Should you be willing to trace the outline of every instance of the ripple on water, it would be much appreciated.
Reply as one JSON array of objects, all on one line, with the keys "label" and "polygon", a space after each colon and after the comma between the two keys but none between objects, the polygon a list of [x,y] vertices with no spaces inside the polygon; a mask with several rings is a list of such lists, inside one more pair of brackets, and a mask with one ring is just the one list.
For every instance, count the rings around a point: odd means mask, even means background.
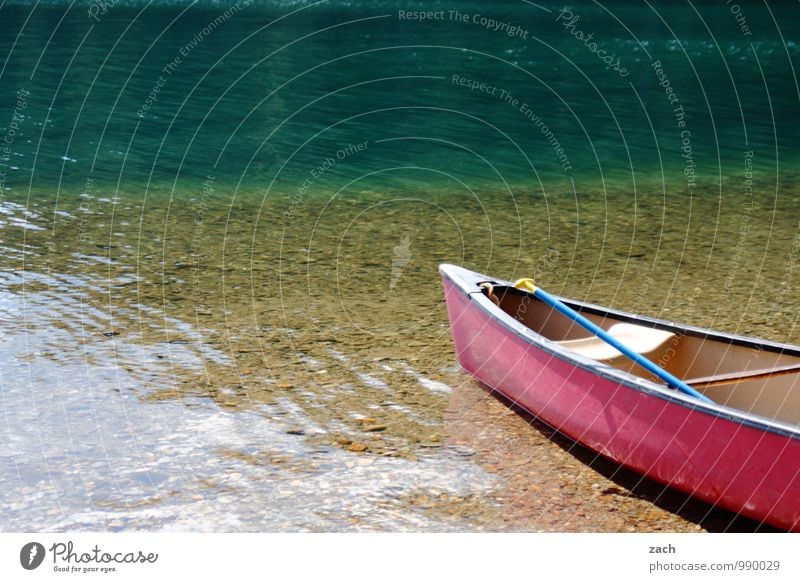
[{"label": "ripple on water", "polygon": [[[141,222],[141,207],[117,205],[115,226],[128,224],[128,244],[81,247],[77,234],[107,241],[109,224],[78,221],[40,209],[32,221],[54,216],[55,226],[4,237],[0,278],[0,343],[3,431],[11,445],[0,452],[6,467],[0,491],[0,520],[9,530],[117,530],[244,531],[431,530],[647,529],[653,519],[681,532],[695,525],[666,511],[651,519],[652,502],[596,494],[592,484],[600,481],[591,459],[572,460],[503,404],[489,410],[482,401],[455,407],[466,392],[485,394],[456,367],[435,267],[448,250],[462,249],[461,230],[446,230],[444,223],[417,232],[401,273],[394,267],[396,235],[380,237],[398,216],[371,224],[348,240],[353,255],[340,258],[341,229],[369,203],[356,200],[329,206],[314,235],[314,262],[309,261],[307,234],[301,221],[283,237],[223,237],[217,224],[238,232],[257,232],[253,212],[208,203],[203,232],[197,233],[194,213],[176,206],[166,231],[162,207]],[[574,200],[549,200],[554,236],[525,243],[533,249],[559,249],[560,260],[544,269],[536,251],[516,258],[514,233],[497,232],[490,237],[496,247],[475,244],[469,265],[487,264],[498,277],[541,272],[554,292],[658,314],[665,312],[702,325],[780,327],[781,320],[774,309],[761,321],[763,304],[719,314],[687,304],[674,290],[703,278],[723,281],[732,264],[728,255],[707,259],[708,246],[687,244],[684,224],[693,218],[679,205],[666,209],[679,225],[665,226],[659,206],[640,210],[634,241],[629,198],[581,198],[580,216],[602,216],[616,208],[617,222],[581,229],[577,246]],[[792,297],[777,295],[775,277],[791,284],[783,255],[743,245],[740,265],[764,264],[767,295],[785,307]],[[472,208],[451,208],[458,225],[487,241],[484,220]],[[514,213],[487,197],[496,224],[514,224]],[[797,235],[781,221],[773,221],[772,239],[790,243]],[[726,292],[709,283],[710,305],[725,304]],[[727,212],[716,230],[736,230],[736,210]],[[731,295],[747,296],[747,277],[735,278]],[[656,236],[661,242],[659,263],[644,238]],[[604,268],[615,276],[598,273],[598,248],[609,255]],[[700,199],[693,212],[712,214],[713,203]],[[699,227],[690,237],[705,241],[715,229]],[[675,256],[689,266],[686,273],[673,273]],[[755,225],[768,220],[754,210],[750,221]],[[315,212],[311,200],[297,212]],[[369,254],[369,267],[357,257]]]}]

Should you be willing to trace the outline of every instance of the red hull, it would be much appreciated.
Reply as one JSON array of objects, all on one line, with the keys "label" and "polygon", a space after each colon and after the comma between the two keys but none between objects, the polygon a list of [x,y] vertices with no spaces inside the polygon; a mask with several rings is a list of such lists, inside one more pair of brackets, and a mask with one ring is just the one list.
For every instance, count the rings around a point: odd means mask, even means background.
[{"label": "red hull", "polygon": [[471,295],[472,290],[443,268],[445,295],[456,350],[462,367],[486,384],[569,437],[603,455],[650,478],[714,504],[787,530],[800,531],[800,434],[791,434],[791,429],[777,430],[706,407],[695,401],[654,385],[655,392],[621,379],[615,379],[554,355],[503,321],[503,317],[510,318],[481,294]]}]

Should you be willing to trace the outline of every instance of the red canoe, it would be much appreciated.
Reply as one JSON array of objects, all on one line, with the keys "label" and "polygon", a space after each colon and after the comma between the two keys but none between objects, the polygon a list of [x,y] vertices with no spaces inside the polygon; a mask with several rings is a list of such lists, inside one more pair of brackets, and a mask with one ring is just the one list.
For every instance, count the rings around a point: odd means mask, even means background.
[{"label": "red canoe", "polygon": [[[628,346],[659,365],[714,402],[706,402],[668,387],[665,383],[524,290],[517,289],[511,284],[449,264],[440,267],[455,346],[461,365],[475,377],[570,438],[647,477],[743,515],[791,531],[800,531],[800,348],[640,316],[567,299],[561,300]],[[480,285],[486,281],[493,285],[492,299]]]}]

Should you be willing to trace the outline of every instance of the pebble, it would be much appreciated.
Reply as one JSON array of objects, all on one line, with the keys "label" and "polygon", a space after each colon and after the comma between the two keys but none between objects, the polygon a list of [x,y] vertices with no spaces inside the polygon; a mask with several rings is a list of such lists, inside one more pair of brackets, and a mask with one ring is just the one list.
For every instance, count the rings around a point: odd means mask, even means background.
[{"label": "pebble", "polygon": [[389,427],[386,425],[379,425],[375,424],[377,425],[368,426],[363,429],[366,432],[378,432],[386,430]]},{"label": "pebble", "polygon": [[364,452],[368,450],[368,446],[364,444],[360,443],[355,443],[355,442],[350,444],[347,448],[348,451],[353,452]]}]

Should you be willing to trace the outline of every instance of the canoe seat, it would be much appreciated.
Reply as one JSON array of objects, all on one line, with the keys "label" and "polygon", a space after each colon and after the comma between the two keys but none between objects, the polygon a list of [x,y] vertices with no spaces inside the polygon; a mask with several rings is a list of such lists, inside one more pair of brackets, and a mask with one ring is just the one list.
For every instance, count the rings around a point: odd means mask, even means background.
[{"label": "canoe seat", "polygon": [[701,377],[692,378],[685,381],[688,385],[703,387],[712,387],[746,380],[776,376],[800,372],[800,363],[795,362],[791,364],[766,368],[750,370],[744,370]]},{"label": "canoe seat", "polygon": [[[624,323],[618,323],[608,328],[608,333],[624,345],[639,354],[646,355],[656,351],[676,335],[671,332],[632,324]],[[572,340],[559,341],[555,343],[588,358],[600,361],[606,361],[625,356],[615,348],[598,337],[589,337]]]}]

